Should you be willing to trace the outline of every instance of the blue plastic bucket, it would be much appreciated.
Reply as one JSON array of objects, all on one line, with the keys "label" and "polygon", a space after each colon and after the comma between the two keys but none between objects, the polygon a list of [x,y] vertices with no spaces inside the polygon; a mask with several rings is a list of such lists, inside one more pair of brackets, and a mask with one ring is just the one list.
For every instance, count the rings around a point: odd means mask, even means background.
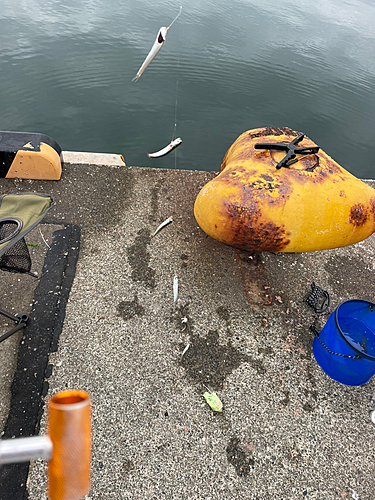
[{"label": "blue plastic bucket", "polygon": [[364,300],[355,299],[343,302],[329,317],[324,327],[314,339],[313,344],[314,357],[322,369],[333,379],[345,385],[358,386],[367,383],[375,373],[375,304]]}]

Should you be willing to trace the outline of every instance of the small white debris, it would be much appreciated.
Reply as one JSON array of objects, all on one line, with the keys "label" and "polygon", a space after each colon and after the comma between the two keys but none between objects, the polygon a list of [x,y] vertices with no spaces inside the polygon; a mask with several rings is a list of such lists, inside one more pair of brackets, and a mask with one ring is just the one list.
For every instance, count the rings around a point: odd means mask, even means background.
[{"label": "small white debris", "polygon": [[178,277],[176,276],[174,276],[173,283],[173,289],[174,299],[174,303],[176,303],[178,298]]}]

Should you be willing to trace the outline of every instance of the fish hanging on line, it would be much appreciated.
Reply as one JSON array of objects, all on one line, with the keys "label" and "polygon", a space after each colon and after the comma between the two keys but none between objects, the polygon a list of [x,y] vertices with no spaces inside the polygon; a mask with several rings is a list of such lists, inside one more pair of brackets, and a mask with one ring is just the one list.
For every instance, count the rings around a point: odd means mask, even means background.
[{"label": "fish hanging on line", "polygon": [[165,156],[176,148],[182,143],[182,139],[178,137],[177,139],[172,140],[170,144],[169,144],[161,150],[154,153],[148,153],[148,157],[151,158],[157,158]]},{"label": "fish hanging on line", "polygon": [[158,33],[155,41],[149,53],[138,71],[136,75],[131,81],[137,82],[140,77],[145,70],[159,52],[163,45],[165,41],[168,29],[170,28],[181,13],[182,9],[182,5],[178,14],[172,22],[169,27],[161,27]]},{"label": "fish hanging on line", "polygon": [[134,78],[133,77],[132,81],[137,82],[140,77],[145,70],[158,53],[162,47],[166,38],[167,30],[169,28],[161,27],[159,31],[153,46]]}]

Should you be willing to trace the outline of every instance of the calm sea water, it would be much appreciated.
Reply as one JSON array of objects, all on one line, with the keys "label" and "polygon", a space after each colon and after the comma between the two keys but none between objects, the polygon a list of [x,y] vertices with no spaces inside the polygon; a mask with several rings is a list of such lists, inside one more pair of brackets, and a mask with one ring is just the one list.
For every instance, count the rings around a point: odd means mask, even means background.
[{"label": "calm sea water", "polygon": [[[306,134],[345,168],[361,178],[375,178],[374,152],[375,124],[375,3],[371,0],[298,0],[294,2],[246,0],[193,0],[178,2],[174,0],[0,0],[0,130],[24,131],[45,133],[55,139],[64,150],[122,153],[128,165],[217,171],[226,150],[243,131],[263,126],[287,126]],[[168,32],[164,46],[137,83],[131,81],[150,49],[161,26],[168,26],[179,11],[181,4],[184,10]],[[149,159],[146,153],[159,150],[170,142],[176,122],[176,134],[184,140],[176,151],[161,159]]]}]

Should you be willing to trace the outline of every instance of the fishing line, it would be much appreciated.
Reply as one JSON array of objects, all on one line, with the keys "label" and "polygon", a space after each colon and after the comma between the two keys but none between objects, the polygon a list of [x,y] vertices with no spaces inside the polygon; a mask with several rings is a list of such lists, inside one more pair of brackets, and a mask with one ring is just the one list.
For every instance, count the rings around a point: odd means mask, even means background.
[{"label": "fishing line", "polygon": [[170,26],[167,27],[167,30],[171,27],[180,15],[182,10],[182,6],[180,6],[180,10],[179,12],[170,25]]},{"label": "fishing line", "polygon": [[[180,53],[178,49],[178,57],[177,72],[176,81],[175,104],[175,110],[174,123],[174,127],[172,135],[172,142],[176,138],[177,118],[177,103],[178,93],[179,75]],[[178,276],[176,273],[173,280],[173,284],[174,304],[176,305],[178,298]],[[169,29],[172,25],[177,19],[180,15],[182,11],[182,6],[180,6],[180,11],[167,29]],[[175,164],[174,168],[176,171],[177,165],[177,152],[175,148]],[[178,41],[178,46],[180,42],[180,31],[178,27],[178,35],[177,33]],[[181,357],[186,353],[187,349],[186,347]]]},{"label": "fishing line", "polygon": [[178,57],[177,72],[176,81],[175,100],[175,107],[174,122],[174,126],[172,134],[172,139],[173,141],[176,137],[177,119],[177,114],[178,96],[179,76],[179,54],[178,52]]},{"label": "fishing line", "polygon": [[[177,120],[177,111],[178,97],[179,75],[180,57],[180,53],[178,49],[178,57],[177,72],[176,81],[175,102],[175,109],[174,122],[174,126],[172,134],[172,141],[176,138]],[[173,24],[180,15],[182,11],[182,6],[180,6],[180,11],[173,21],[169,27]],[[175,164],[174,168],[176,169],[177,165],[177,150],[175,150]],[[177,36],[178,40],[178,45],[180,41],[180,31],[178,27],[178,32]]]},{"label": "fishing line", "polygon": [[[177,148],[182,142],[182,139],[178,137],[174,138],[176,134],[177,122],[177,104],[179,77],[179,73],[180,57],[179,52],[177,49],[178,59],[178,63],[176,79],[175,113],[174,120],[174,125],[171,143],[162,149],[153,153],[147,153],[149,158],[159,158],[169,154],[172,150]],[[157,37],[151,50],[138,71],[133,81],[137,81],[153,59],[157,55],[164,43],[166,36],[166,32],[174,23],[182,12],[182,5],[179,12],[168,28],[162,27],[159,31]],[[175,155],[175,169],[177,160]]]}]

